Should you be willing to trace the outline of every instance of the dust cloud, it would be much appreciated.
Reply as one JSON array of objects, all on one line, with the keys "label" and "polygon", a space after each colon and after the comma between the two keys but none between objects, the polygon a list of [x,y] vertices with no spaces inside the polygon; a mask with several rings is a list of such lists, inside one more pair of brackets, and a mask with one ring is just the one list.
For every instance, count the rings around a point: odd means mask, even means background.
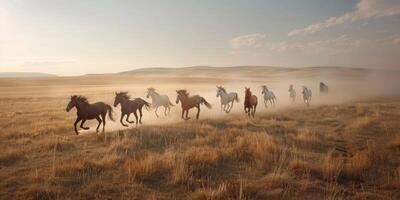
[{"label": "dust cloud", "polygon": [[[250,87],[252,92],[258,97],[258,104],[256,114],[272,112],[282,109],[293,108],[307,108],[303,101],[301,90],[303,86],[307,86],[312,90],[313,94],[310,107],[325,105],[331,105],[342,104],[347,102],[368,100],[376,98],[385,98],[400,97],[400,92],[398,88],[400,84],[400,76],[398,71],[386,71],[354,69],[349,70],[337,69],[329,71],[310,71],[304,70],[285,73],[268,74],[264,77],[255,77],[231,76],[225,79],[218,79],[207,77],[184,80],[179,77],[172,77],[170,76],[159,81],[146,80],[140,81],[140,77],[132,76],[127,77],[133,79],[132,83],[114,83],[110,80],[107,85],[97,85],[83,91],[78,88],[73,89],[64,87],[64,91],[90,96],[91,102],[96,101],[104,101],[111,105],[113,104],[114,92],[127,91],[134,99],[139,97],[151,103],[151,98],[146,98],[146,91],[148,87],[152,87],[156,89],[158,93],[168,95],[171,101],[174,105],[171,109],[169,116],[164,116],[164,107],[158,109],[159,118],[156,117],[154,108],[147,110],[143,108],[143,125],[129,124],[129,128],[140,126],[148,126],[168,124],[182,122],[180,105],[175,104],[176,98],[176,90],[181,89],[187,89],[191,95],[199,95],[203,97],[212,105],[212,110],[201,105],[200,119],[210,119],[221,118],[231,115],[244,116],[243,105],[245,87]],[[224,86],[228,92],[238,92],[240,102],[235,102],[230,113],[221,112],[220,103],[220,99],[216,97],[216,86]],[[270,90],[274,92],[277,98],[277,102],[275,106],[271,106],[265,107],[263,97],[261,90],[261,85],[267,85]],[[121,125],[119,121],[120,117],[120,106],[113,107],[115,122],[108,121],[107,130],[122,130],[126,128]],[[290,83],[294,85],[297,94],[295,103],[290,101],[288,91]],[[320,82],[327,84],[329,88],[329,94],[320,94],[319,87]],[[190,120],[195,120],[197,109],[194,108],[189,111]],[[92,131],[98,122],[89,122]],[[129,120],[135,120],[134,115],[132,114]],[[115,77],[109,77],[109,79],[115,79]]]}]

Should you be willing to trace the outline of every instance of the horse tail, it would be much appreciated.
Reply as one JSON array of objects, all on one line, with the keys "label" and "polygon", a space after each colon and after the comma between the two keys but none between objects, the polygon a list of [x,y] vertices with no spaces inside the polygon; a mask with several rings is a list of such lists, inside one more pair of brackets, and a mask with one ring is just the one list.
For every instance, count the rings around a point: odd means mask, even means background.
[{"label": "horse tail", "polygon": [[211,104],[209,104],[202,96],[201,99],[201,103],[204,103],[205,106],[210,109],[212,108]]},{"label": "horse tail", "polygon": [[151,105],[150,103],[140,98],[140,99],[142,102],[146,109],[146,110],[150,110],[149,109]]},{"label": "horse tail", "polygon": [[235,95],[234,100],[237,102],[239,102],[238,94],[236,92]]},{"label": "horse tail", "polygon": [[113,117],[113,109],[110,105],[106,104],[107,109],[109,118],[113,121],[115,121]]}]

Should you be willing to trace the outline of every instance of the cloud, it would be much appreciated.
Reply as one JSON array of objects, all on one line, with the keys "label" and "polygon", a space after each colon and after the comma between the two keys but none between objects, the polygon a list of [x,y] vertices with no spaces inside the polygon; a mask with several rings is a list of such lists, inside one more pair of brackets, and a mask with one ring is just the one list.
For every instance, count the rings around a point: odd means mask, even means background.
[{"label": "cloud", "polygon": [[334,38],[324,40],[320,40],[304,42],[281,42],[277,44],[269,44],[270,50],[280,53],[292,52],[310,54],[325,54],[332,55],[337,54],[344,53],[349,50],[353,50],[362,47],[369,42],[366,40],[361,40],[353,39],[345,35],[341,35],[341,36]]},{"label": "cloud", "polygon": [[233,53],[248,53],[254,55],[269,55],[273,53],[278,54],[294,53],[298,54],[317,55],[335,55],[357,49],[361,48],[370,43],[370,40],[355,39],[350,37],[346,35],[342,35],[337,37],[323,40],[296,42],[287,41],[275,42],[267,40],[265,34],[255,33],[257,34],[252,34],[240,36],[229,40],[230,47],[233,49]]},{"label": "cloud", "polygon": [[231,48],[236,50],[245,48],[250,49],[248,48],[254,49],[263,47],[265,45],[265,41],[266,35],[258,33],[256,33],[252,34],[244,35],[233,38],[230,41],[229,39],[229,44]]},{"label": "cloud", "polygon": [[295,29],[289,32],[287,36],[291,36],[303,34],[310,34],[321,31],[327,28],[331,27],[350,22],[353,22],[365,19],[374,18],[378,18],[390,16],[400,15],[400,0],[359,0],[354,11],[352,11],[340,16],[332,17],[322,22],[312,24],[304,28],[299,29]]}]

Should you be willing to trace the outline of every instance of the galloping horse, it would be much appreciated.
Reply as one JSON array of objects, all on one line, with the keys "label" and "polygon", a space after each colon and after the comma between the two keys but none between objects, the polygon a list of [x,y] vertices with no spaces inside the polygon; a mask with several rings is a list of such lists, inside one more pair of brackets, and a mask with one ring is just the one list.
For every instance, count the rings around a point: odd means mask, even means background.
[{"label": "galloping horse", "polygon": [[216,97],[221,97],[221,112],[224,111],[227,113],[229,113],[231,110],[233,106],[234,101],[239,102],[238,95],[237,93],[233,92],[227,93],[225,89],[221,86],[217,86],[217,92]]},{"label": "galloping horse", "polygon": [[256,110],[256,108],[258,103],[257,96],[253,95],[252,94],[249,87],[248,89],[246,86],[245,91],[244,109],[246,114],[248,114],[248,116],[252,116],[254,118]]},{"label": "galloping horse", "polygon": [[146,98],[152,97],[152,107],[155,107],[155,113],[158,119],[159,115],[157,113],[158,107],[163,106],[164,106],[165,110],[164,111],[164,115],[167,116],[167,108],[168,110],[168,114],[169,114],[171,109],[170,107],[174,105],[170,102],[170,101],[169,97],[166,95],[161,95],[156,92],[154,88],[148,88],[147,90],[147,94]]},{"label": "galloping horse", "polygon": [[303,99],[306,105],[309,106],[310,104],[311,99],[312,95],[312,93],[311,88],[310,90],[307,86],[303,86],[303,92],[302,90],[303,98]]},{"label": "galloping horse", "polygon": [[[177,105],[180,101],[181,102],[182,112],[182,116],[181,114],[182,119],[186,120],[191,119],[188,117],[188,113],[191,108],[196,107],[198,110],[196,115],[196,119],[200,118],[199,117],[200,111],[200,104],[204,104],[207,108],[211,109],[211,105],[202,97],[198,95],[190,96],[189,97],[189,93],[185,90],[177,90],[177,96],[176,103]],[[184,115],[185,111],[186,113],[185,118]]]},{"label": "galloping horse", "polygon": [[80,127],[85,130],[89,130],[89,127],[85,127],[83,126],[86,120],[96,119],[98,121],[98,125],[96,129],[97,133],[102,122],[103,124],[103,133],[105,129],[106,120],[106,116],[107,112],[109,117],[113,122],[114,120],[112,115],[113,111],[113,110],[111,106],[102,102],[99,102],[92,104],[89,103],[86,97],[74,95],[75,96],[71,96],[70,101],[67,106],[66,108],[66,112],[68,112],[74,107],[76,107],[77,111],[77,118],[74,124],[74,129],[77,136],[79,133],[77,129],[76,125],[82,120]]},{"label": "galloping horse", "polygon": [[327,94],[328,92],[328,86],[322,82],[320,82],[320,94],[325,94],[323,93]]},{"label": "galloping horse", "polygon": [[[145,106],[147,110],[150,106],[150,103],[149,103],[144,100],[140,98],[135,98],[134,100],[130,100],[130,97],[127,92],[120,92],[115,94],[114,108],[118,106],[118,104],[121,104],[121,115],[120,122],[123,126],[127,127],[129,125],[124,124],[123,121],[124,116],[127,115],[126,122],[130,123],[134,123],[134,121],[129,121],[129,117],[131,113],[133,113],[136,119],[136,124],[140,123],[141,125],[142,123],[142,107]],[[137,110],[139,110],[140,117],[138,120]]]},{"label": "galloping horse", "polygon": [[292,101],[294,104],[296,96],[296,92],[292,84],[289,86],[289,88],[288,93],[289,91],[289,97]]},{"label": "galloping horse", "polygon": [[265,107],[267,107],[267,103],[270,102],[271,106],[275,106],[276,98],[274,93],[268,89],[266,85],[263,85],[262,88],[262,93],[264,96],[264,101]]}]

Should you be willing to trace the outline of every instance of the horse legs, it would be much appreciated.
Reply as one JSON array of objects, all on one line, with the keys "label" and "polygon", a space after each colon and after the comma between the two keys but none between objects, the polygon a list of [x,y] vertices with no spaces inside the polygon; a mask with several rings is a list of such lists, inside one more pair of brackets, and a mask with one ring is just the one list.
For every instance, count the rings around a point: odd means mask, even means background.
[{"label": "horse legs", "polygon": [[133,121],[129,121],[129,118],[131,113],[127,114],[126,122],[127,121],[129,123],[136,123]]},{"label": "horse legs", "polygon": [[189,109],[186,110],[186,115],[185,119],[188,120],[191,118],[189,117],[188,116]]},{"label": "horse legs", "polygon": [[253,112],[253,119],[255,117],[256,107],[258,105],[254,105]]},{"label": "horse legs", "polygon": [[230,104],[229,103],[225,104],[227,105],[227,108],[225,108],[225,112],[228,113],[230,109]]},{"label": "horse legs", "polygon": [[81,128],[85,130],[89,130],[89,127],[83,127],[83,126],[86,121],[86,119],[83,119],[80,125]]},{"label": "horse legs", "polygon": [[266,108],[268,108],[267,104],[268,102],[268,101],[264,99],[264,103]]},{"label": "horse legs", "polygon": [[233,107],[234,101],[232,101],[229,111],[230,112]]},{"label": "horse legs", "polygon": [[138,118],[137,111],[136,109],[133,113],[135,117],[136,120],[136,124],[138,124]]},{"label": "horse legs", "polygon": [[159,117],[158,113],[157,115],[158,105],[155,110],[156,117],[159,118]]},{"label": "horse legs", "polygon": [[96,133],[97,133],[102,122],[101,118],[99,117],[101,116],[97,116],[96,119],[98,121],[98,125],[96,129]]},{"label": "horse legs", "polygon": [[196,106],[198,110],[196,116],[197,121],[199,119],[200,109],[200,105],[199,105],[197,106]]},{"label": "horse legs", "polygon": [[142,116],[143,116],[142,112],[142,108],[139,108],[140,117],[139,122],[141,125],[142,123]]},{"label": "horse legs", "polygon": [[121,114],[120,121],[120,122],[124,127],[128,127],[129,126],[123,123],[123,118],[125,115],[126,114]]},{"label": "horse legs", "polygon": [[164,116],[167,116],[167,107],[169,106],[164,106],[164,110],[165,108],[164,112]]},{"label": "horse legs", "polygon": [[182,113],[181,118],[184,119],[186,119],[184,117],[184,113],[185,111],[186,110],[182,109]]},{"label": "horse legs", "polygon": [[79,133],[77,129],[77,127],[76,127],[79,122],[80,120],[81,122],[81,118],[79,116],[74,123],[74,129],[77,136]]},{"label": "horse legs", "polygon": [[103,121],[102,119],[103,125],[103,132],[105,132],[106,118],[106,113],[102,114]]}]

